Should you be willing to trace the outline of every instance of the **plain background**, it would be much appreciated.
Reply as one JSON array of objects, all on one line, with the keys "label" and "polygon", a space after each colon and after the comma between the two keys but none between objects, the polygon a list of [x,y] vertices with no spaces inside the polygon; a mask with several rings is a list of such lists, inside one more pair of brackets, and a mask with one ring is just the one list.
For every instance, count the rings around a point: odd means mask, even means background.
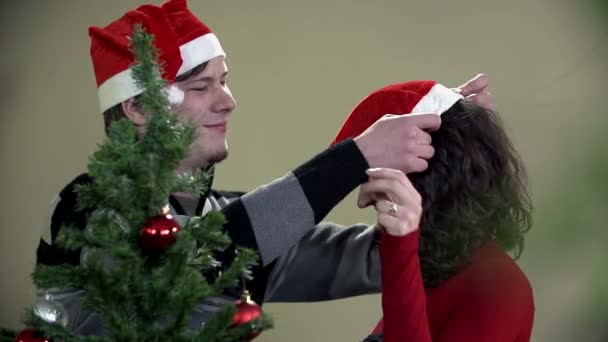
[{"label": "plain background", "polygon": [[[220,0],[191,1],[190,7],[214,29],[228,54],[231,87],[239,105],[232,117],[229,133],[231,156],[217,171],[216,188],[247,191],[284,174],[327,147],[350,110],[368,93],[387,84],[412,79],[435,79],[454,87],[481,71],[490,75],[497,107],[514,142],[528,166],[531,190],[539,213],[544,213],[531,232],[520,264],[528,274],[535,291],[537,309],[534,341],[569,341],[575,332],[584,331],[593,269],[590,260],[597,260],[598,239],[584,232],[584,223],[564,230],[566,235],[583,235],[587,239],[574,250],[552,242],[553,228],[543,217],[551,216],[555,192],[565,187],[576,186],[577,177],[571,175],[583,156],[594,153],[587,143],[590,133],[605,125],[603,81],[608,74],[605,63],[608,51],[600,22],[586,2],[562,0],[466,0],[456,1],[418,0],[248,1]],[[0,188],[5,192],[0,206],[0,325],[17,327],[23,308],[31,303],[34,291],[29,279],[39,235],[47,223],[51,201],[59,189],[85,168],[87,159],[104,137],[96,96],[96,89],[89,57],[88,25],[103,26],[143,1],[58,0],[41,2],[32,0],[0,4],[0,76],[2,81],[0,128]],[[260,337],[258,341],[358,341],[369,333],[380,316],[380,296],[374,295],[327,303],[301,304],[268,304],[264,308],[274,316],[276,328]],[[373,222],[373,212],[357,210],[351,196],[328,219],[342,223]],[[603,210],[593,210],[595,222],[605,222],[606,214]]]}]

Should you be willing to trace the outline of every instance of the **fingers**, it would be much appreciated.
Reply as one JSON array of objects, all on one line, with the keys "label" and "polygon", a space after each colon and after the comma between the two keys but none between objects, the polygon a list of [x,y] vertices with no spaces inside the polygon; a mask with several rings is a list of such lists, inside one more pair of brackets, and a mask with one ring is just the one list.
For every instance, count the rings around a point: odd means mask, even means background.
[{"label": "fingers", "polygon": [[494,97],[488,90],[484,90],[479,93],[470,95],[466,97],[466,99],[478,105],[487,109],[493,110],[495,106]]},{"label": "fingers", "polygon": [[479,74],[464,84],[458,87],[460,94],[466,97],[470,95],[479,93],[484,90],[489,86],[489,78],[484,74]]},{"label": "fingers", "polygon": [[359,194],[357,200],[357,206],[362,209],[367,207],[373,204],[377,199],[376,197],[377,197],[375,193],[368,192],[366,192],[362,185],[359,190]]},{"label": "fingers", "polygon": [[380,198],[388,200],[395,203],[401,204],[410,202],[409,197],[412,197],[405,188],[405,186],[398,181],[393,179],[370,179],[370,181],[362,185],[360,191],[360,204],[358,201],[358,207],[365,207],[369,205]]},{"label": "fingers", "polygon": [[[398,211],[398,210],[402,208],[397,205],[398,206],[396,207],[394,202],[387,200],[377,200],[374,204],[374,206],[377,212],[387,214],[396,217],[398,217],[399,212]],[[397,207],[397,212],[392,212],[391,209],[396,208]]]},{"label": "fingers", "polygon": [[367,170],[369,177],[369,181],[361,186],[358,201],[358,207],[364,207],[373,204],[378,214],[378,225],[385,229],[387,233],[397,236],[404,236],[416,230],[419,226],[422,209],[421,197],[411,182],[403,172],[393,169],[377,168]]},{"label": "fingers", "polygon": [[405,185],[407,178],[401,171],[395,169],[385,168],[372,168],[365,171],[371,178],[382,179],[382,178],[396,180],[403,183]]},{"label": "fingers", "polygon": [[384,200],[378,200],[374,205],[378,214],[378,224],[390,234],[396,236],[404,236],[418,229],[420,222],[421,211],[420,206],[413,205],[405,206],[395,206],[395,203]]},{"label": "fingers", "polygon": [[397,205],[391,201],[383,200],[379,200],[374,203],[375,210],[380,214],[385,214],[399,220],[405,221],[409,224],[415,226],[419,225],[420,214],[421,216],[422,211],[421,207],[415,204],[407,205]]},{"label": "fingers", "polygon": [[413,158],[408,161],[408,167],[407,174],[416,173],[420,173],[426,171],[428,168],[428,161],[424,159],[420,158]]},{"label": "fingers", "polygon": [[[370,176],[370,181],[377,180],[390,180],[398,182],[405,190],[411,193],[417,193],[417,192],[412,183],[402,171],[388,168],[375,168],[373,169],[369,169],[365,172]],[[398,184],[395,186],[399,186]]]},{"label": "fingers", "polygon": [[384,167],[397,169],[407,173],[425,171],[429,164],[423,159],[431,157],[435,153],[428,147],[420,149],[421,145],[431,145],[432,137],[428,132],[438,129],[441,125],[441,117],[437,114],[393,115],[387,114],[354,139],[359,149],[371,167]]},{"label": "fingers", "polygon": [[[361,186],[360,195],[361,202],[357,205],[362,206],[370,205],[369,203],[379,198],[388,200],[399,205],[406,205],[415,204],[421,202],[421,197],[409,179],[401,171],[390,169],[369,169],[370,180]],[[377,194],[382,194],[382,197]]]},{"label": "fingers", "polygon": [[416,131],[415,144],[411,146],[411,151],[413,155],[410,158],[408,163],[409,167],[406,171],[408,174],[415,172],[421,172],[425,171],[428,167],[428,160],[432,158],[435,154],[435,150],[432,144],[432,138],[430,134],[421,130]]},{"label": "fingers", "polygon": [[433,113],[427,114],[416,114],[404,115],[398,118],[405,120],[409,120],[417,127],[422,130],[429,132],[435,131],[439,129],[441,125],[441,118],[439,114]]},{"label": "fingers", "polygon": [[420,159],[421,158],[425,160],[425,161],[432,158],[434,156],[435,150],[433,146],[429,145],[421,145],[417,147],[418,153],[417,153]]},{"label": "fingers", "polygon": [[379,200],[374,203],[375,208],[378,213],[382,213],[398,219],[409,221],[417,226],[418,222],[421,211],[415,204],[407,205],[399,205],[391,201],[385,200]]},{"label": "fingers", "polygon": [[415,139],[419,145],[430,145],[432,142],[432,138],[430,134],[426,132],[420,130],[416,132],[416,136]]}]

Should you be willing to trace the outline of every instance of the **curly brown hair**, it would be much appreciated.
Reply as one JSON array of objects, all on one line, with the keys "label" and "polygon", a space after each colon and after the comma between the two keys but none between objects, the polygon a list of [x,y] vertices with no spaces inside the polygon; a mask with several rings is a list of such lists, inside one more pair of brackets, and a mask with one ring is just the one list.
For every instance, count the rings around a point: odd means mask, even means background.
[{"label": "curly brown hair", "polygon": [[532,203],[526,188],[527,178],[523,163],[503,128],[499,117],[496,113],[462,99],[442,115],[442,124],[439,130],[432,133],[433,143],[436,152],[425,172],[411,175],[412,182],[423,197],[423,212],[421,224],[421,235],[420,256],[424,282],[427,288],[437,287],[468,263],[474,252],[491,238],[495,240],[506,250],[512,252],[517,259],[523,250],[524,235],[532,225]]}]

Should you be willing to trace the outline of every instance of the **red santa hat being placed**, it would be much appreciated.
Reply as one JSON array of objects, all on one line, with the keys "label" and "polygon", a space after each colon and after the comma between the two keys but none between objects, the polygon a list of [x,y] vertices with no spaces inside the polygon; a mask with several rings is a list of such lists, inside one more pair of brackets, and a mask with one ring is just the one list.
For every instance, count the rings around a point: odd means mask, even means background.
[{"label": "red santa hat being placed", "polygon": [[449,109],[457,102],[464,97],[435,81],[424,80],[422,81],[413,81],[391,85],[378,90],[374,92],[361,101],[353,110],[346,120],[332,144],[336,144],[344,140],[355,137],[362,133],[382,117],[387,114],[403,115],[404,114],[412,114],[435,113],[440,115]]},{"label": "red santa hat being placed", "polygon": [[[141,24],[146,31],[155,36],[154,44],[159,52],[159,58],[164,68],[163,78],[172,84],[177,76],[184,74],[201,64],[217,57],[226,55],[218,40],[209,27],[199,20],[188,8],[185,0],[170,0],[161,6],[151,5],[143,5],[134,10],[128,12],[122,17],[103,28],[93,27],[89,28],[89,34],[92,40],[90,51],[97,83],[100,108],[102,112],[128,99],[140,94],[144,91],[137,87],[129,69],[135,62],[134,57],[130,49],[130,38],[133,34],[134,24]],[[183,101],[183,94],[173,86],[170,95],[170,102],[177,103]]]}]

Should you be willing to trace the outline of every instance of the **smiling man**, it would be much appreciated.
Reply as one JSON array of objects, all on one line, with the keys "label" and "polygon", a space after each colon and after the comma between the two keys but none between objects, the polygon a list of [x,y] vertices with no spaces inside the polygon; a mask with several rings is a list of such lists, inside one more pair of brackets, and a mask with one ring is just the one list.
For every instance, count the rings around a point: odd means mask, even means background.
[{"label": "smiling man", "polygon": [[[236,103],[227,85],[228,69],[223,56],[218,56],[175,78],[171,94],[178,99],[173,101],[174,109],[179,115],[181,120],[194,123],[198,129],[198,136],[192,146],[188,156],[179,167],[178,172],[192,172],[201,167],[223,161],[228,155],[228,146],[226,137],[230,115],[235,108]],[[109,119],[107,114],[106,119],[109,124],[117,118],[126,117],[139,127],[145,128],[147,117],[146,113],[141,112],[136,98],[132,98],[119,104],[109,111],[119,113]]]},{"label": "smiling man", "polygon": [[[175,194],[168,199],[174,215],[201,216],[212,210],[221,210],[227,219],[226,229],[234,243],[258,250],[262,264],[253,270],[255,280],[247,285],[256,301],[312,301],[333,299],[380,291],[380,268],[376,229],[365,225],[346,227],[321,221],[348,193],[367,180],[367,168],[387,167],[414,172],[424,171],[434,153],[428,131],[437,129],[442,124],[435,112],[420,116],[384,117],[358,136],[323,151],[282,177],[249,193],[224,192],[212,190],[198,195]],[[169,82],[168,91],[173,108],[182,120],[196,123],[199,134],[188,155],[175,172],[186,172],[208,168],[228,157],[227,135],[230,119],[237,104],[226,82],[228,70],[225,60],[226,55],[215,34],[188,9],[185,0],[170,0],[161,6],[145,5],[129,12],[104,28],[90,27],[91,54],[106,131],[114,121],[126,118],[141,130],[145,130],[148,116],[139,105],[138,96],[143,92],[134,83],[129,71],[135,59],[129,50],[129,38],[136,23],[142,24],[148,32],[155,35],[155,44],[164,67],[163,77]],[[62,190],[56,202],[48,231],[40,241],[37,252],[37,263],[49,265],[65,263],[80,264],[81,252],[66,252],[53,243],[62,225],[70,225],[85,229],[87,212],[77,211],[75,185],[92,181],[87,174],[78,177]],[[68,328],[83,335],[98,335],[104,333],[103,323],[96,317],[80,310],[81,290],[62,296],[62,302],[71,317]],[[221,296],[208,299],[192,317],[190,328],[197,329],[221,306],[234,300],[242,290],[237,288]],[[477,78],[466,84],[462,92],[476,96],[478,100],[488,99],[486,78]]]}]

